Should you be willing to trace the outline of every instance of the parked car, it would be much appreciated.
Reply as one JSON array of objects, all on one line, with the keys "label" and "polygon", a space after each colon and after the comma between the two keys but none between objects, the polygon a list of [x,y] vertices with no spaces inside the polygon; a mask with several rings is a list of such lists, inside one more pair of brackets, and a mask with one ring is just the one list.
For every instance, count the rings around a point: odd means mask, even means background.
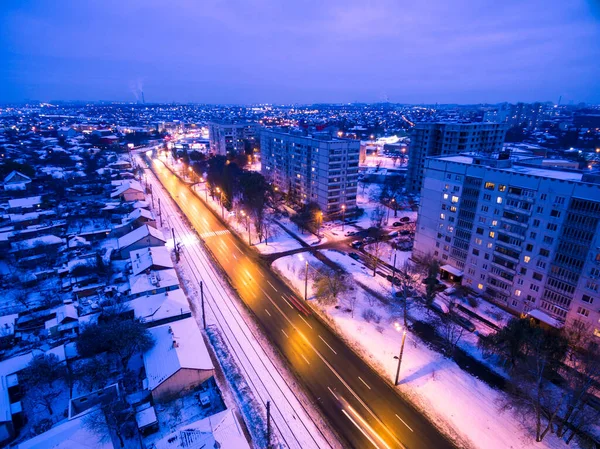
[{"label": "parked car", "polygon": [[474,332],[476,330],[476,326],[469,320],[468,319],[457,314],[453,314],[452,317],[453,320],[462,327],[470,332]]},{"label": "parked car", "polygon": [[393,225],[395,227],[399,227],[404,225],[405,224],[399,221],[396,222],[394,222]]},{"label": "parked car", "polygon": [[357,249],[361,247],[362,246],[362,242],[360,241],[355,241],[350,244],[350,245],[352,248]]},{"label": "parked car", "polygon": [[373,243],[375,240],[375,238],[371,237],[366,237],[363,239],[363,243],[366,244]]},{"label": "parked car", "polygon": [[410,230],[405,229],[401,231],[400,230],[400,235],[407,236],[405,235],[409,235],[411,234]]},{"label": "parked car", "polygon": [[410,218],[406,216],[405,217],[401,217],[399,221],[403,223],[408,223],[410,222]]},{"label": "parked car", "polygon": [[355,231],[347,231],[345,235],[348,236],[353,236],[357,234],[359,232]]},{"label": "parked car", "polygon": [[391,282],[395,285],[399,287],[402,283],[398,276],[387,275],[386,278],[387,280]]},{"label": "parked car", "polygon": [[380,271],[376,271],[376,275],[377,274],[380,276],[385,278],[386,276],[386,274]]},{"label": "parked car", "polygon": [[449,313],[449,309],[447,305],[443,302],[440,300],[436,298],[431,304],[431,308],[441,314],[447,314]]},{"label": "parked car", "polygon": [[352,252],[350,254],[349,252],[349,257],[351,257],[353,259],[358,261],[360,258],[359,254]]},{"label": "parked car", "polygon": [[398,231],[393,231],[387,234],[389,238],[397,237],[399,235]]}]

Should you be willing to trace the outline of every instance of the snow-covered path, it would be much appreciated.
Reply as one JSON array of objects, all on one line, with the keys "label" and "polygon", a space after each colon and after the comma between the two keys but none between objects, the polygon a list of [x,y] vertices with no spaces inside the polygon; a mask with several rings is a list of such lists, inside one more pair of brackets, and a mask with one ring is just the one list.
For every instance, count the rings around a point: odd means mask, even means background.
[{"label": "snow-covered path", "polygon": [[[192,309],[198,323],[202,325],[199,285],[203,281],[206,310],[207,324],[214,324],[220,329],[232,355],[243,373],[256,398],[264,404],[270,400],[273,423],[280,440],[286,447],[302,449],[307,448],[323,448],[338,447],[333,436],[329,434],[326,424],[321,421],[320,416],[301,392],[294,378],[282,365],[267,341],[263,338],[245,309],[236,299],[235,295],[223,279],[204,250],[196,234],[181,215],[179,210],[158,180],[150,170],[145,170],[148,183],[152,185],[155,207],[160,197],[163,220],[163,232],[171,239],[168,243],[172,248],[173,242],[170,230],[175,229],[176,240],[182,244],[181,260],[178,265],[178,269],[186,284]],[[146,163],[138,157],[138,163],[145,168]]]}]

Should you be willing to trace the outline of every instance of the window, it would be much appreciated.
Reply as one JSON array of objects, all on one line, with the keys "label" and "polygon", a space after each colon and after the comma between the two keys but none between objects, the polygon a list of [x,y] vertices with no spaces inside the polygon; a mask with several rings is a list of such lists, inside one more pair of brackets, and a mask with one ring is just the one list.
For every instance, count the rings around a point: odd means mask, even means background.
[{"label": "window", "polygon": [[445,214],[443,213],[440,214],[440,219],[444,220],[445,218]]},{"label": "window", "polygon": [[547,194],[543,193],[545,194],[541,194],[540,199],[542,200],[546,200],[547,198]]},{"label": "window", "polygon": [[459,186],[453,186],[453,192],[457,192],[461,189],[460,188]]},{"label": "window", "polygon": [[538,292],[539,290],[539,286],[537,285],[532,283],[530,286],[530,289],[533,291]]},{"label": "window", "polygon": [[488,243],[487,246],[488,249],[490,249],[494,246],[493,245],[492,243]]},{"label": "window", "polygon": [[515,296],[520,297],[522,293],[522,291],[517,289],[516,291],[515,289]]},{"label": "window", "polygon": [[451,180],[452,179],[452,175],[451,174],[447,174],[446,177],[446,179]]},{"label": "window", "polygon": [[557,218],[561,216],[559,215],[561,215],[559,211],[555,209],[554,209],[552,210],[551,211],[550,215],[551,217],[555,217]]},{"label": "window", "polygon": [[495,233],[494,231],[490,231],[489,233],[489,237],[493,238],[495,237]]},{"label": "window", "polygon": [[490,190],[494,190],[495,186],[495,184],[491,182],[486,182],[485,185],[485,189]]},{"label": "window", "polygon": [[555,202],[558,204],[564,204],[565,202],[565,197],[558,196],[555,198]]},{"label": "window", "polygon": [[527,244],[526,247],[526,251],[530,252],[533,251],[533,245],[531,244]]},{"label": "window", "polygon": [[534,272],[533,276],[532,276],[534,280],[541,281],[542,281],[543,277],[543,275],[539,273],[535,272]]},{"label": "window", "polygon": [[590,269],[590,276],[596,278],[600,277],[600,269],[595,267]]},{"label": "window", "polygon": [[480,238],[476,238],[475,241],[475,242],[477,245],[481,245],[482,244],[482,240]]},{"label": "window", "polygon": [[492,220],[492,221],[491,225],[493,226],[497,226],[498,223],[497,220]]},{"label": "window", "polygon": [[533,227],[539,227],[540,223],[540,220],[538,219],[534,219],[533,222]]},{"label": "window", "polygon": [[537,235],[537,233],[535,232],[530,232],[530,238],[532,239],[536,239]]},{"label": "window", "polygon": [[586,309],[582,307],[578,307],[577,309],[577,313],[582,316],[587,317],[589,316],[589,310]]},{"label": "window", "polygon": [[502,197],[498,196],[496,201],[498,204],[502,204],[503,200]]},{"label": "window", "polygon": [[484,254],[484,259],[487,260],[489,260],[490,255],[487,253]]},{"label": "window", "polygon": [[479,227],[477,228],[476,229],[476,234],[481,235],[483,235],[483,228]]},{"label": "window", "polygon": [[557,225],[553,223],[549,223],[547,226],[547,229],[551,231],[556,231],[557,229]]},{"label": "window", "polygon": [[484,194],[483,197],[484,200],[489,201],[491,200],[491,195],[487,194]]},{"label": "window", "polygon": [[487,223],[486,222],[486,218],[484,217],[479,217],[479,222],[483,224]]},{"label": "window", "polygon": [[443,196],[443,199],[446,200],[450,197],[449,196],[446,192]]},{"label": "window", "polygon": [[479,288],[477,289],[483,290],[483,286],[484,288],[483,284],[479,283],[477,287]]},{"label": "window", "polygon": [[482,267],[483,270],[487,270],[488,269],[488,265],[487,264],[483,264]]},{"label": "window", "polygon": [[489,208],[488,206],[481,206],[481,211],[484,212],[488,212]]},{"label": "window", "polygon": [[525,256],[524,258],[524,262],[527,263],[529,263],[531,259],[531,257],[529,256]]},{"label": "window", "polygon": [[456,212],[457,210],[456,206],[451,206],[450,209],[451,212]]},{"label": "window", "polygon": [[590,290],[595,291],[593,292],[598,292],[598,283],[595,282],[587,279],[585,287]]},{"label": "window", "polygon": [[498,189],[500,192],[504,192],[506,189],[506,185],[499,185]]},{"label": "window", "polygon": [[585,293],[582,297],[582,301],[583,301],[587,303],[592,304],[594,300],[594,298],[588,295],[585,295]]},{"label": "window", "polygon": [[457,196],[452,196],[451,201],[453,203],[457,203],[459,201],[459,197]]},{"label": "window", "polygon": [[472,254],[478,256],[479,256],[480,252],[478,249],[474,248],[473,247]]},{"label": "window", "polygon": [[518,286],[519,285],[523,285],[524,284],[524,280],[521,278],[520,277],[517,281]]},{"label": "window", "polygon": [[550,251],[546,249],[542,248],[541,250],[540,248],[539,254],[544,257],[548,257],[550,253]]},{"label": "window", "polygon": [[554,240],[554,238],[549,236],[544,236],[543,240],[544,242],[544,243],[548,244],[552,244]]},{"label": "window", "polygon": [[536,212],[541,214],[542,212],[543,214],[543,207],[539,206],[538,206],[536,210]]},{"label": "window", "polygon": [[536,264],[537,267],[544,269],[546,268],[546,262],[539,260],[538,260]]}]

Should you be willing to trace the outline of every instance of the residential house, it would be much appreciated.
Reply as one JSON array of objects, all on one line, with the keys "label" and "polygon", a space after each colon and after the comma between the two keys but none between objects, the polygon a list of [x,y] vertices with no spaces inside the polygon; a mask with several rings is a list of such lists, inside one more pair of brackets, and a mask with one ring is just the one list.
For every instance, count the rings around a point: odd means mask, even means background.
[{"label": "residential house", "polygon": [[139,182],[134,180],[128,180],[117,187],[111,194],[111,198],[119,198],[123,201],[129,202],[132,201],[144,200],[145,198],[144,192],[143,188]]},{"label": "residential house", "polygon": [[130,298],[136,298],[142,296],[162,293],[178,289],[180,288],[179,281],[175,269],[165,269],[166,270],[144,272],[138,275],[133,275],[129,277],[130,291]]},{"label": "residential house", "polygon": [[153,399],[157,402],[167,401],[177,397],[195,388],[214,375],[214,367],[200,331],[194,319],[189,318],[149,329],[155,341],[154,347],[144,354],[144,364],[147,379],[145,381],[147,389],[151,391]]},{"label": "residential house", "polygon": [[5,177],[3,182],[4,190],[7,191],[23,191],[27,190],[28,186],[32,181],[31,178],[20,172],[13,170],[10,174]]},{"label": "residential house", "polygon": [[125,303],[132,313],[134,318],[150,327],[161,325],[166,323],[191,317],[191,312],[187,298],[182,289],[175,290],[148,296],[141,296]]},{"label": "residential house", "polygon": [[144,225],[118,239],[118,249],[121,259],[129,259],[131,251],[151,247],[165,246],[166,240],[163,236],[162,232],[151,226]]},{"label": "residential house", "polygon": [[29,212],[36,210],[41,206],[41,196],[31,196],[33,197],[17,198],[8,200],[8,204],[9,208],[8,212],[18,214]]},{"label": "residential house", "polygon": [[150,211],[146,209],[142,208],[136,208],[129,214],[123,220],[124,223],[128,223],[132,224],[134,228],[146,224],[155,228],[157,228],[155,215]]},{"label": "residential house", "polygon": [[154,270],[152,271],[174,268],[169,249],[164,246],[155,246],[157,247],[146,248],[135,250],[130,252],[131,265],[133,274],[137,275],[148,270]]}]

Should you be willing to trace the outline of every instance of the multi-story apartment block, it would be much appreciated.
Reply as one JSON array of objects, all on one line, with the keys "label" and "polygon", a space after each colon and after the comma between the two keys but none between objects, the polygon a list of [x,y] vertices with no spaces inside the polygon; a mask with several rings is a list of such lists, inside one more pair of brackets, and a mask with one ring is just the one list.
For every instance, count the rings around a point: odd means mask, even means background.
[{"label": "multi-story apartment block", "polygon": [[496,123],[459,123],[447,122],[429,123],[418,123],[412,131],[410,145],[406,188],[409,192],[418,193],[421,188],[425,158],[431,156],[441,156],[458,154],[464,152],[473,152],[490,154],[501,151],[506,135],[507,125]]},{"label": "multi-story apartment block", "polygon": [[441,261],[441,277],[455,279],[483,296],[515,313],[527,314],[557,327],[577,320],[587,323],[596,336],[600,336],[600,176],[582,172],[542,168],[540,158],[516,160],[468,154],[426,159],[414,251],[414,256],[420,258],[430,255]]},{"label": "multi-story apartment block", "polygon": [[257,125],[253,123],[238,123],[218,122],[216,121],[208,123],[209,131],[210,151],[216,154],[223,155],[244,153],[244,152],[253,150],[257,139]]},{"label": "multi-story apartment block", "polygon": [[316,202],[327,217],[332,218],[345,207],[346,213],[354,213],[356,206],[360,141],[354,140],[335,138],[326,133],[309,134],[302,131],[264,130],[261,135],[261,159],[263,175],[283,191],[291,193],[301,203]]}]

